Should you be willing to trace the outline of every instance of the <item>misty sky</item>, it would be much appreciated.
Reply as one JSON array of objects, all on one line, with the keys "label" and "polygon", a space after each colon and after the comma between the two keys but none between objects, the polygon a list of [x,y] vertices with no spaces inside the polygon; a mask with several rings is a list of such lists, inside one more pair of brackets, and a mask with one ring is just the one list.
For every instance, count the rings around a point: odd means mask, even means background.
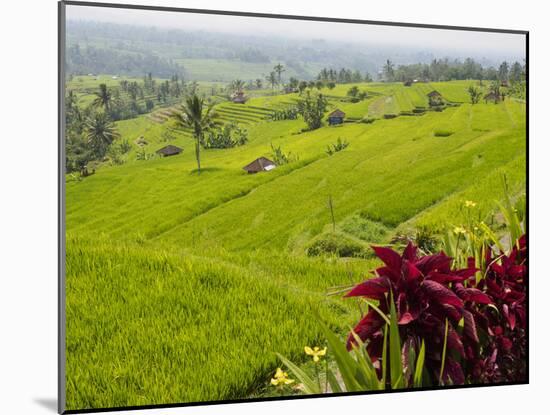
[{"label": "misty sky", "polygon": [[417,50],[430,50],[443,52],[447,55],[480,57],[485,56],[489,57],[500,56],[513,60],[522,60],[525,56],[525,35],[431,29],[426,29],[343,23],[300,21],[295,20],[258,18],[174,12],[106,8],[68,5],[66,15],[68,20],[90,20],[135,25],[154,26],[160,28],[170,28],[190,31],[199,30],[213,32],[260,36],[265,35],[290,38],[311,39],[323,39],[329,41],[341,41],[383,46],[398,46]]}]

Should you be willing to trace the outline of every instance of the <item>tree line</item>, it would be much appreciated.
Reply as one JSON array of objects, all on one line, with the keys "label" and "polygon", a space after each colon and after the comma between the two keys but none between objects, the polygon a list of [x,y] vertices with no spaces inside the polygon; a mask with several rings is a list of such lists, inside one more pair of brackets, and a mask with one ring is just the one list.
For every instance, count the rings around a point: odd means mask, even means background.
[{"label": "tree line", "polygon": [[464,61],[444,59],[434,59],[428,64],[419,63],[406,65],[395,65],[389,58],[384,65],[381,72],[382,79],[389,82],[403,82],[415,80],[424,81],[432,81],[436,82],[440,81],[461,80],[473,79],[478,80],[496,80],[510,82],[520,82],[524,80],[526,71],[525,63],[515,62],[511,63],[504,61],[496,68],[492,66],[488,67],[484,67],[472,58],[466,58]]},{"label": "tree line", "polygon": [[89,46],[81,48],[79,44],[74,44],[67,48],[66,56],[67,68],[68,73],[77,74],[97,73],[124,74],[130,76],[140,76],[144,72],[143,68],[148,68],[148,70],[154,73],[156,77],[165,78],[170,77],[173,73],[184,74],[184,67],[170,59],[166,59],[149,52],[133,53],[123,52],[119,50]]}]

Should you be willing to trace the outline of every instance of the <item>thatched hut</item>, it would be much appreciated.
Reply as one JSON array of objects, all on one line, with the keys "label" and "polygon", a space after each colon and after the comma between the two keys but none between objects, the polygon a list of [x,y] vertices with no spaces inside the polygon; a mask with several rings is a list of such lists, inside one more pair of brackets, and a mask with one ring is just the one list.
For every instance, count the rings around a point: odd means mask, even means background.
[{"label": "thatched hut", "polygon": [[174,145],[168,145],[156,151],[156,153],[164,157],[172,156],[175,155],[179,154],[184,150]]},{"label": "thatched hut", "polygon": [[257,173],[263,171],[268,171],[272,170],[276,168],[276,164],[272,161],[264,157],[260,157],[253,161],[249,164],[242,168],[250,174]]}]

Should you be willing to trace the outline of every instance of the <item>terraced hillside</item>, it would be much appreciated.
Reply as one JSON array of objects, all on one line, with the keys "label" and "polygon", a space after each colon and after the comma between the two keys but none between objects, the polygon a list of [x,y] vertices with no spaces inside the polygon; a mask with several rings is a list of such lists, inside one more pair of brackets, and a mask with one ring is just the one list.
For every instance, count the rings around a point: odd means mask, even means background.
[{"label": "terraced hillside", "polygon": [[[350,116],[346,124],[306,132],[303,120],[270,121],[271,111],[296,104],[297,94],[254,97],[245,104],[220,103],[215,108],[223,120],[241,123],[249,132],[249,143],[237,148],[202,151],[203,173],[196,174],[192,136],[173,128],[167,111],[117,123],[122,138],[132,142],[143,135],[150,153],[168,142],[163,139],[167,130],[174,136],[169,140],[185,150],[178,156],[135,161],[136,143],[124,165],[104,167],[82,181],[68,180],[66,187],[67,260],[68,408],[103,407],[242,398],[254,393],[276,368],[276,351],[299,361],[304,345],[315,344],[320,337],[314,311],[335,330],[346,331],[349,323],[357,319],[357,304],[325,295],[333,287],[363,279],[377,262],[366,254],[370,243],[388,243],[395,234],[410,232],[420,225],[438,229],[460,225],[464,218],[461,207],[465,199],[477,201],[476,214],[481,220],[495,211],[495,201],[503,197],[499,179],[505,173],[512,194],[519,195],[525,188],[525,104],[509,99],[499,104],[469,104],[464,82],[404,85],[398,84],[358,84],[368,94],[365,100],[353,104],[345,98],[349,85],[326,90],[330,108],[340,108]],[[268,172],[248,174],[241,168],[260,156],[271,157],[272,145],[298,156],[298,160]],[[428,105],[426,94],[435,88],[447,101],[460,103],[441,112],[428,111],[422,115],[384,119],[384,114],[405,112]],[[336,239],[351,244],[359,256],[312,255],[310,248]],[[350,143],[346,149],[329,157],[325,150],[340,137]],[[377,119],[371,123],[359,122],[368,115]],[[327,202],[332,199],[334,223]]]}]

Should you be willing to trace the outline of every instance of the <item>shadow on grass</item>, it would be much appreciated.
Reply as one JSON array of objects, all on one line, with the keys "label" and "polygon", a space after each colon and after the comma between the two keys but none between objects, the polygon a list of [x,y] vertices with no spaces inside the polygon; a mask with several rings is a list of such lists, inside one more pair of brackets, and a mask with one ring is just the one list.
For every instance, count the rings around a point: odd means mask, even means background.
[{"label": "shadow on grass", "polygon": [[198,169],[194,169],[189,172],[190,175],[200,176],[201,175],[213,172],[221,171],[223,170],[222,168],[214,167],[208,167],[202,168],[201,166],[201,170],[199,175]]}]

